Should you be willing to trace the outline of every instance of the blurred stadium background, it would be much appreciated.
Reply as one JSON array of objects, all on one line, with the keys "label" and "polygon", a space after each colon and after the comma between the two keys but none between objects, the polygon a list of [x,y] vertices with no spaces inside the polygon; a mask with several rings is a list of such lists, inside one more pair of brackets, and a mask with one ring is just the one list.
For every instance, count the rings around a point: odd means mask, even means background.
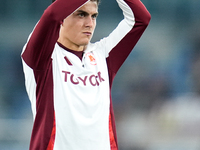
[{"label": "blurred stadium background", "polygon": [[[200,150],[200,0],[142,0],[152,15],[152,19],[149,26],[139,42],[120,70],[115,80],[112,93],[116,117],[119,145],[120,150]],[[45,9],[52,1],[30,0],[22,0],[18,1],[14,0],[0,0],[0,150],[28,150],[32,124],[32,117],[30,105],[24,86],[24,79],[20,55],[22,48],[26,41],[29,34]],[[93,40],[95,41],[109,34],[115,27],[122,18],[121,10],[117,6],[115,0],[102,0],[99,10],[100,14],[97,21],[98,25]]]}]

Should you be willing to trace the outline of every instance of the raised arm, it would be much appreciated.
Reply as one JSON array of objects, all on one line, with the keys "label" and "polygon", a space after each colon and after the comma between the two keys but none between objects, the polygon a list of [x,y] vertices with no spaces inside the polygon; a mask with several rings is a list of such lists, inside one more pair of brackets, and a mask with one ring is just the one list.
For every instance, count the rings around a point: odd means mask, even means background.
[{"label": "raised arm", "polygon": [[51,55],[53,51],[54,47],[59,35],[60,25],[62,21],[79,7],[88,1],[89,0],[57,0],[49,6],[44,12],[41,18],[35,27],[26,44],[24,47],[22,54],[22,58],[26,63],[28,65],[33,69],[38,69],[36,70],[44,69],[44,67],[48,64],[51,59]]},{"label": "raised arm", "polygon": [[[109,54],[109,57],[107,58],[108,66],[113,75],[116,74],[116,73],[130,53],[142,35],[149,23],[151,17],[149,12],[148,12],[146,8],[140,0],[117,0],[118,3],[123,12],[124,16],[124,19],[119,25],[114,32],[115,33],[111,33],[111,37],[110,40],[114,39],[117,37],[122,39],[118,39],[118,42],[112,49]],[[125,35],[122,38],[121,32],[122,32],[124,31],[128,32],[123,34]]]}]

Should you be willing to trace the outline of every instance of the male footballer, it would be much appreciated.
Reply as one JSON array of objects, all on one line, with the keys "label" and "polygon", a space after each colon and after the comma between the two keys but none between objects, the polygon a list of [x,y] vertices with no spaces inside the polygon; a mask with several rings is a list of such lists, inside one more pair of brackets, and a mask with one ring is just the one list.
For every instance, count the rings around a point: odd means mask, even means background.
[{"label": "male footballer", "polygon": [[124,18],[112,32],[106,37],[95,43],[90,42],[94,32],[96,24],[96,20],[98,15],[98,8],[99,0],[56,0],[46,9],[30,35],[27,42],[24,47],[21,55],[25,77],[26,88],[31,104],[34,119],[34,123],[32,133],[30,144],[30,150],[118,150],[115,122],[111,97],[111,89],[114,77],[119,69],[142,35],[150,21],[150,14],[140,0],[116,0],[123,12]]}]

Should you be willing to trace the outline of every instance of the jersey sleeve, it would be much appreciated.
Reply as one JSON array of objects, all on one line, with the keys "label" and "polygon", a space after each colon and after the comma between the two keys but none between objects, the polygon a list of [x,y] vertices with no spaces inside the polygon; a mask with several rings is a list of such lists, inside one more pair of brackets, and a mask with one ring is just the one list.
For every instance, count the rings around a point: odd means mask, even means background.
[{"label": "jersey sleeve", "polygon": [[110,71],[115,74],[121,66],[128,56],[142,35],[149,23],[151,18],[150,14],[146,8],[140,0],[117,0],[118,3],[123,12],[124,18],[119,24],[116,28],[109,36],[105,38],[100,41],[101,45],[106,48],[104,48],[106,52],[107,62],[109,70]]},{"label": "jersey sleeve", "polygon": [[41,70],[44,69],[47,64],[51,61],[51,57],[55,44],[56,43],[59,36],[60,25],[61,23],[64,19],[78,8],[88,1],[89,0],[57,0],[49,6],[44,12],[39,21],[30,35],[27,42],[24,47],[21,55],[23,60],[27,65],[33,69]]}]

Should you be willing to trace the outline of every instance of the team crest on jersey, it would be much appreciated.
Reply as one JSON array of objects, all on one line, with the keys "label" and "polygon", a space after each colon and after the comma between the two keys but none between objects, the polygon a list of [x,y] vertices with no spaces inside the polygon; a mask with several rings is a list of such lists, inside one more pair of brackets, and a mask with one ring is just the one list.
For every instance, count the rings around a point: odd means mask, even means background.
[{"label": "team crest on jersey", "polygon": [[89,59],[91,65],[97,65],[96,60],[94,57],[94,54],[92,53],[87,53],[86,55]]}]

